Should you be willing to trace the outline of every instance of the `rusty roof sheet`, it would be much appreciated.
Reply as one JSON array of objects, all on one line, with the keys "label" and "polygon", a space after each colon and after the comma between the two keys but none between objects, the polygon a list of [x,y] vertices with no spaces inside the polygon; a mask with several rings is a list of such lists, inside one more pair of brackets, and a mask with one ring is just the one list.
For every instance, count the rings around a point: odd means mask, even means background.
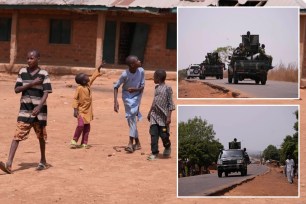
[{"label": "rusty roof sheet", "polygon": [[0,4],[5,5],[71,5],[78,6],[76,5],[83,6],[100,6],[111,7],[130,8],[134,8],[138,7],[143,8],[174,8],[178,6],[198,6],[217,5],[218,0],[198,0],[194,1],[174,0],[0,0]]}]

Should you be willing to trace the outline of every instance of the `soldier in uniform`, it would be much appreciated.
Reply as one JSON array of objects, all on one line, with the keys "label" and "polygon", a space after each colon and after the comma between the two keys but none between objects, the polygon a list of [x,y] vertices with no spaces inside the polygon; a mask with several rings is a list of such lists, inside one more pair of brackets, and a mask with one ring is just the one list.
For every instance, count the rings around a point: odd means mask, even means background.
[{"label": "soldier in uniform", "polygon": [[241,57],[245,57],[246,55],[246,51],[244,46],[242,42],[241,44],[240,42],[239,47],[237,47],[234,51],[234,55],[241,56]]},{"label": "soldier in uniform", "polygon": [[259,55],[260,53],[259,58],[262,59],[267,59],[269,62],[270,66],[272,66],[272,56],[266,54],[265,51],[265,46],[263,43],[260,48],[259,46]]},{"label": "soldier in uniform", "polygon": [[213,53],[215,58],[215,63],[218,64],[222,63],[222,62],[219,56],[218,52],[215,52]]},{"label": "soldier in uniform", "polygon": [[251,41],[250,31],[247,31],[247,34],[244,36],[243,36],[245,40],[243,42],[245,43],[245,47],[250,47]]},{"label": "soldier in uniform", "polygon": [[210,64],[210,60],[209,60],[208,56],[205,56],[205,60],[204,63],[209,64]]}]

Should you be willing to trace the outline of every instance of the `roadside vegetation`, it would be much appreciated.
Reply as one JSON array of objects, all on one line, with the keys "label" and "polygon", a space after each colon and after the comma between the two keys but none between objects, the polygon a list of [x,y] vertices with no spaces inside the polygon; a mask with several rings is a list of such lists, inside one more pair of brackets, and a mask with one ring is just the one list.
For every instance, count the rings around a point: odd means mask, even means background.
[{"label": "roadside vegetation", "polygon": [[[293,129],[296,131],[292,136],[290,135],[285,136],[285,137],[281,145],[280,149],[277,149],[276,146],[272,145],[269,145],[263,152],[263,156],[265,160],[275,160],[279,162],[281,164],[285,164],[285,160],[286,160],[288,155],[292,155],[293,158],[296,164],[298,164],[298,128],[298,121],[294,124]],[[295,115],[297,120],[298,120],[298,111],[294,112]]]},{"label": "roadside vegetation", "polygon": [[293,63],[288,65],[287,67],[282,63],[280,63],[280,64],[276,66],[271,70],[268,73],[268,80],[282,81],[293,82],[298,82],[298,70],[297,65]]},{"label": "roadside vegetation", "polygon": [[179,82],[187,77],[187,70],[185,69],[181,69],[183,70],[179,70],[178,73],[178,82]]},{"label": "roadside vegetation", "polygon": [[179,169],[179,176],[191,176],[206,173],[210,172],[209,171],[208,167],[214,165],[223,146],[218,139],[215,139],[215,132],[213,129],[213,125],[209,124],[206,120],[202,120],[201,117],[194,117],[196,118],[190,119],[186,122],[180,122],[178,125],[178,147]]}]

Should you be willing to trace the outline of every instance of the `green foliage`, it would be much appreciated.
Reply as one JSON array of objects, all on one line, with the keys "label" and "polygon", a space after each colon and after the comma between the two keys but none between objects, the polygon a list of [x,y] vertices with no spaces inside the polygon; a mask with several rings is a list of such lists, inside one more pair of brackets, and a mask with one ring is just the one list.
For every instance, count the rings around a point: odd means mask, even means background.
[{"label": "green foliage", "polygon": [[296,117],[297,121],[292,128],[296,131],[292,136],[288,135],[284,138],[282,145],[281,143],[280,157],[280,161],[284,164],[286,159],[287,159],[288,155],[292,155],[295,162],[297,163],[298,161],[298,129],[299,131],[298,122],[298,111],[295,111],[294,113]]},{"label": "green foliage", "polygon": [[269,145],[263,152],[263,156],[265,160],[276,160],[278,161],[280,157],[279,152],[279,150],[273,145]]},{"label": "green foliage", "polygon": [[203,120],[199,117],[194,117],[196,118],[190,119],[186,122],[180,122],[178,126],[178,140],[179,144],[178,151],[178,157],[185,161],[188,159],[191,165],[199,164],[199,166],[203,166],[207,168],[208,166],[217,161],[219,150],[223,149],[223,145],[217,140],[215,140],[215,133],[213,129],[213,126],[208,124],[206,120]]}]

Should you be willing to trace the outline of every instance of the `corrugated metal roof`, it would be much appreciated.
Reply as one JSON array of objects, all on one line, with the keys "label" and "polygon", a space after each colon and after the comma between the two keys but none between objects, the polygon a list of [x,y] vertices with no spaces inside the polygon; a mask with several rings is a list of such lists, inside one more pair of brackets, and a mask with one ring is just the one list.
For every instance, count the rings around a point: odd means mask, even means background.
[{"label": "corrugated metal roof", "polygon": [[5,5],[62,5],[85,6],[103,6],[108,7],[131,8],[135,8],[139,7],[144,8],[174,8],[178,6],[198,6],[217,5],[218,0],[203,0],[193,1],[173,0],[0,0],[0,4]]},{"label": "corrugated metal roof", "polygon": [[[149,8],[168,9],[175,8],[178,6],[208,6],[210,5],[217,6],[219,1],[217,0],[0,0],[0,5],[17,6],[33,6],[37,5],[52,6],[82,6],[84,7],[89,6],[102,7],[125,8]],[[266,6],[298,6],[302,8],[306,8],[306,2],[303,0],[267,0]],[[244,4],[248,1],[255,1],[253,0],[237,0],[240,4]]]},{"label": "corrugated metal roof", "polygon": [[302,8],[306,8],[306,4],[305,1],[301,0],[268,0],[266,4],[264,5],[267,6],[298,6]]},{"label": "corrugated metal roof", "polygon": [[218,5],[218,0],[206,0],[204,1],[180,1],[178,5],[176,6],[207,6],[211,5],[216,6]]}]

